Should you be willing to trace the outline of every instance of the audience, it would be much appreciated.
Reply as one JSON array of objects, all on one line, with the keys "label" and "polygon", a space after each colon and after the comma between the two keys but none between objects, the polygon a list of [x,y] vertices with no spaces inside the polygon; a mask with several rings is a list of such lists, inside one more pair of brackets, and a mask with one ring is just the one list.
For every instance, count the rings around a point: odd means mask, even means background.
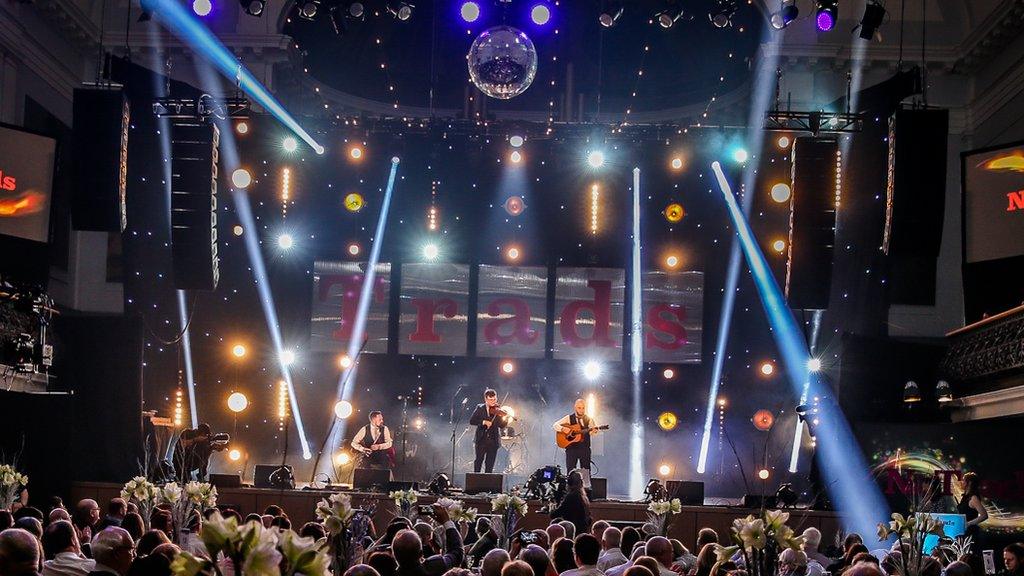
[{"label": "audience", "polygon": [[559,539],[566,536],[565,528],[561,524],[554,522],[547,527],[545,531],[548,537],[549,543],[553,543]]},{"label": "audience", "polygon": [[525,547],[520,553],[518,559],[525,562],[530,565],[533,571],[533,576],[553,576],[556,574],[555,569],[545,549],[539,545],[532,544]]},{"label": "audience", "polygon": [[84,556],[74,527],[69,521],[59,520],[48,525],[41,540],[46,560],[43,565],[42,576],[85,576],[95,569],[95,561]]},{"label": "audience", "polygon": [[561,573],[561,576],[602,576],[603,572],[597,568],[597,564],[601,549],[601,545],[597,539],[590,533],[583,533],[577,537],[573,543],[573,552],[574,562],[576,567]]},{"label": "audience", "polygon": [[1014,543],[1005,547],[1003,551],[1003,559],[1005,568],[1004,572],[1004,576],[1020,576],[1024,575],[1024,544],[1018,543]]},{"label": "audience", "polygon": [[0,510],[0,531],[5,530],[14,526],[14,520],[13,516],[11,512],[7,510]]},{"label": "audience", "polygon": [[135,512],[128,512],[122,520],[120,526],[125,529],[136,542],[141,538],[145,531],[145,527],[141,515]]},{"label": "audience", "polygon": [[161,530],[152,529],[141,536],[137,543],[136,550],[137,556],[145,556],[151,554],[155,548],[163,544],[171,543],[171,541],[168,535]]},{"label": "audience", "polygon": [[111,574],[118,576],[125,576],[135,557],[135,544],[126,530],[112,526],[101,531],[97,534],[92,543],[92,555],[96,563],[95,567],[89,576],[104,576]]},{"label": "audience", "polygon": [[809,527],[801,534],[804,540],[802,548],[808,559],[817,562],[822,566],[828,566],[833,561],[819,551],[822,534],[818,529],[813,527]]},{"label": "audience", "polygon": [[110,500],[107,507],[107,514],[98,522],[96,532],[111,526],[120,526],[128,513],[127,503],[123,498],[115,497]]},{"label": "audience", "polygon": [[71,522],[71,517],[67,510],[63,508],[54,508],[49,512],[48,517],[48,523],[52,523],[61,520]]},{"label": "audience", "polygon": [[603,537],[604,530],[610,527],[610,523],[604,520],[597,520],[592,523],[590,527],[590,532],[599,542],[602,541]]},{"label": "audience", "polygon": [[41,521],[31,516],[25,516],[16,520],[14,527],[26,530],[38,539],[41,539],[43,534],[43,527]]},{"label": "audience", "polygon": [[573,542],[567,538],[563,537],[553,541],[550,552],[551,560],[556,572],[559,574],[576,568],[573,546]]},{"label": "audience", "polygon": [[499,576],[534,576],[531,566],[525,562],[520,560],[516,560],[507,563],[502,569]]},{"label": "audience", "polygon": [[714,543],[707,543],[700,549],[695,566],[695,576],[710,576],[713,567],[717,561],[716,546]]},{"label": "audience", "polygon": [[433,505],[434,519],[444,527],[445,539],[445,548],[444,553],[423,559],[423,546],[418,534],[414,530],[404,529],[396,534],[391,546],[393,555],[398,564],[398,568],[396,572],[397,576],[440,576],[450,569],[461,566],[464,556],[463,545],[461,535],[449,517],[447,509],[441,506]]},{"label": "audience", "polygon": [[79,539],[83,544],[90,543],[95,532],[99,531],[94,529],[100,520],[100,509],[95,500],[89,499],[83,499],[76,505],[73,517],[73,524],[78,531]]},{"label": "audience", "polygon": [[499,548],[494,548],[484,555],[480,568],[480,576],[500,576],[505,565],[511,561],[510,555],[506,550]]},{"label": "audience", "polygon": [[671,569],[674,562],[673,551],[672,545],[668,539],[660,536],[655,536],[646,541],[646,555],[655,559],[658,564],[658,569],[661,576],[675,576],[675,574]]},{"label": "audience", "polygon": [[40,547],[36,538],[27,531],[16,528],[9,528],[0,532],[0,575],[7,576],[39,576],[38,568],[40,559],[39,552]]},{"label": "audience", "polygon": [[[602,550],[597,563],[597,567],[602,573],[613,567],[625,564],[628,560],[620,548],[622,537],[622,531],[615,527],[609,526],[603,530],[601,537],[601,542]],[[595,527],[602,522],[594,522]]]},{"label": "audience", "polygon": [[[808,562],[808,557],[804,551],[788,548],[779,553],[778,564],[778,574],[781,576],[803,576],[807,574]],[[717,576],[716,573],[711,576]]]},{"label": "audience", "polygon": [[552,518],[560,518],[572,523],[575,531],[571,532],[566,526],[566,536],[573,540],[576,534],[581,534],[589,530],[591,522],[589,500],[584,489],[582,474],[574,469],[567,477],[567,492],[559,505],[550,513]]}]

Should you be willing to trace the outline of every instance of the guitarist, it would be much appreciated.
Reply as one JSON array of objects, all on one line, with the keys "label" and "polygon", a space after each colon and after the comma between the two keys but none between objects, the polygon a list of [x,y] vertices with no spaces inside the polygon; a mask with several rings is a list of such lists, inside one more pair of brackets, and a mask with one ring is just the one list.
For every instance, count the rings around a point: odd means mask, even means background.
[{"label": "guitarist", "polygon": [[580,398],[574,402],[574,411],[554,423],[553,429],[564,434],[570,434],[577,425],[580,429],[579,434],[583,439],[566,447],[566,470],[571,471],[578,468],[586,469],[589,473],[591,469],[591,435],[597,433],[596,424],[592,418],[586,414],[586,402]]},{"label": "guitarist", "polygon": [[393,465],[392,458],[392,448],[393,444],[391,433],[388,427],[384,425],[384,417],[380,411],[372,411],[369,415],[369,423],[363,427],[356,433],[351,442],[352,448],[364,455],[361,467],[380,469],[391,469]]}]

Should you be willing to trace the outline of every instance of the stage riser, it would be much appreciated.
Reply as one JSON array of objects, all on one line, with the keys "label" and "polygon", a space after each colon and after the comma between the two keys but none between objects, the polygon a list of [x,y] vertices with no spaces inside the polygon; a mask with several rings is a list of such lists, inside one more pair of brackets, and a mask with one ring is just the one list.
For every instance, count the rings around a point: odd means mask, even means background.
[{"label": "stage riser", "polygon": [[[241,488],[219,490],[218,504],[235,508],[244,516],[253,512],[261,513],[270,504],[281,505],[288,515],[296,531],[306,522],[315,520],[315,504],[329,493],[316,491]],[[756,510],[735,507],[687,506],[674,518],[669,537],[677,538],[692,550],[698,530],[705,527],[713,528],[722,536],[727,535],[733,519],[756,513]],[[822,544],[832,542],[840,526],[840,514],[832,512],[793,510],[788,524],[798,532],[813,526],[822,531]],[[597,501],[590,504],[593,518],[616,522],[642,522],[646,520],[646,503],[608,501]],[[376,504],[374,523],[379,533],[396,515],[396,506],[386,495],[349,491],[356,506]],[[72,488],[71,503],[83,498],[93,498],[103,507],[108,500],[119,495],[120,486],[103,483],[75,483]],[[545,528],[549,523],[549,516],[537,512],[541,506],[538,501],[530,501],[528,515],[520,523],[521,528]],[[471,496],[459,498],[482,513],[490,512],[489,499]],[[431,496],[423,496],[417,504],[429,504],[436,499]]]}]

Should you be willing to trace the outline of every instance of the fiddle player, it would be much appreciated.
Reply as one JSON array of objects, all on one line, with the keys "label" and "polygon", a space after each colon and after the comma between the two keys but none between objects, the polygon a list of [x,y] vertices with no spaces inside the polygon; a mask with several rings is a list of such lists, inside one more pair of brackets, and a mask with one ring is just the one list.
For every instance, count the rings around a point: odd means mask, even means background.
[{"label": "fiddle player", "polygon": [[482,463],[486,473],[492,473],[500,441],[501,429],[508,425],[508,419],[506,414],[498,404],[496,391],[488,388],[484,393],[484,403],[478,404],[470,419],[469,424],[476,426],[474,443],[475,451],[474,472],[480,472]]}]

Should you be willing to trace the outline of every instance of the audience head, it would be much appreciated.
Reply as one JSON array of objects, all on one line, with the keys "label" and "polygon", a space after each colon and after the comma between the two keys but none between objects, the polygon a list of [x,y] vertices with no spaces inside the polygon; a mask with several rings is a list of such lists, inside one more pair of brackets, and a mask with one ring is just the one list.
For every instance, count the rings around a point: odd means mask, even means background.
[{"label": "audience head", "polygon": [[563,537],[553,541],[551,548],[551,559],[556,571],[560,574],[563,572],[576,568],[573,549],[573,542],[567,538]]},{"label": "audience head", "polygon": [[853,557],[852,561],[852,565],[856,565],[860,563],[866,562],[875,564],[879,566],[879,562],[877,558],[869,552],[861,552]]},{"label": "audience head", "polygon": [[549,569],[553,569],[551,562],[545,549],[537,544],[530,544],[523,549],[519,555],[519,559],[527,563],[532,568],[533,576],[547,576]]},{"label": "audience head", "polygon": [[738,568],[735,563],[729,560],[722,561],[716,562],[712,568],[711,572],[713,576],[727,576]]},{"label": "audience head", "polygon": [[679,558],[685,555],[689,554],[689,550],[684,546],[680,540],[676,539],[669,539],[673,549],[673,558]]},{"label": "audience head", "polygon": [[545,530],[541,529],[536,529],[532,531],[535,535],[535,544],[539,546],[545,550],[547,550],[550,545],[550,542],[548,534]]},{"label": "audience head", "polygon": [[803,551],[787,548],[779,554],[778,564],[779,562],[779,573],[783,575],[801,575],[806,574],[808,562],[807,554]]},{"label": "audience head", "polygon": [[499,548],[493,548],[485,554],[481,563],[480,576],[501,576],[503,567],[512,560],[506,550]]},{"label": "audience head", "polygon": [[61,520],[71,522],[71,517],[67,510],[63,508],[53,508],[48,515],[48,523],[53,523]]},{"label": "audience head", "polygon": [[171,542],[167,534],[161,530],[157,529],[151,529],[140,538],[137,545],[136,552],[138,556],[145,556],[153,552],[154,549],[163,544]]},{"label": "audience head", "polygon": [[172,562],[181,550],[176,544],[170,542],[166,542],[158,545],[150,551],[150,555],[162,555]]},{"label": "audience head", "polygon": [[565,537],[571,540],[574,540],[576,536],[576,532],[575,525],[571,522],[567,520],[563,520],[558,523],[564,528],[565,533]]},{"label": "audience head", "polygon": [[844,539],[843,547],[844,551],[848,551],[852,546],[859,544],[863,544],[863,540],[861,536],[857,533],[849,533]]},{"label": "audience head", "polygon": [[277,517],[283,515],[283,510],[280,506],[276,505],[270,505],[265,508],[263,515],[268,515],[273,517]]},{"label": "audience head", "polygon": [[13,527],[14,523],[14,519],[12,513],[8,510],[0,509],[0,531]]},{"label": "audience head", "polygon": [[630,561],[635,562],[639,558],[646,555],[646,545],[642,542],[638,542],[634,547],[632,552],[630,556]]},{"label": "audience head", "polygon": [[45,530],[42,539],[43,550],[46,558],[51,560],[57,553],[66,552],[71,552],[76,553],[80,552],[80,544],[74,527],[69,521],[63,520],[59,520],[50,524]]},{"label": "audience head", "polygon": [[326,536],[326,531],[324,525],[317,522],[307,522],[300,530],[300,536],[311,538],[315,540],[318,540]]},{"label": "audience head", "polygon": [[73,520],[75,525],[81,528],[93,526],[99,522],[100,518],[100,509],[96,501],[91,499],[84,499],[79,501],[76,506]]},{"label": "audience head", "polygon": [[846,553],[844,554],[843,563],[846,567],[852,566],[854,557],[861,552],[870,552],[865,545],[861,543],[855,543],[846,549]]},{"label": "audience head", "polygon": [[972,576],[972,570],[969,564],[961,561],[954,561],[947,566],[945,570],[945,576]]},{"label": "audience head", "polygon": [[589,533],[584,533],[576,537],[573,548],[574,552],[575,561],[578,567],[589,566],[596,565],[601,551],[601,546],[597,538]]},{"label": "audience head", "polygon": [[121,527],[128,531],[132,538],[136,541],[143,535],[145,529],[142,517],[137,513],[128,512],[124,517],[121,523]]},{"label": "audience head", "polygon": [[577,492],[582,492],[584,487],[583,477],[579,470],[572,470],[567,477],[567,487],[570,492],[576,491]]},{"label": "audience head", "polygon": [[357,564],[350,567],[344,572],[344,576],[381,576],[372,566],[365,564]]},{"label": "audience head", "polygon": [[706,544],[718,542],[718,534],[714,529],[705,527],[698,531],[696,543],[696,549],[701,550]]},{"label": "audience head", "polygon": [[275,516],[271,522],[271,527],[276,527],[283,531],[291,529],[291,523],[290,519],[286,516]]},{"label": "audience head", "polygon": [[651,573],[657,576],[661,573],[661,563],[656,559],[648,555],[642,555],[634,561],[634,566],[642,566],[651,571]]},{"label": "audience head", "polygon": [[802,535],[804,542],[802,547],[806,550],[816,550],[820,544],[822,536],[820,531],[817,528],[809,527],[803,531]]},{"label": "audience head", "polygon": [[135,556],[135,545],[128,532],[120,527],[108,527],[98,533],[94,538],[91,545],[92,555],[96,562],[112,569],[122,576],[126,574]]},{"label": "audience head", "polygon": [[620,548],[622,538],[622,534],[621,530],[610,525],[609,527],[605,528],[601,535],[602,547],[606,549]]},{"label": "audience head", "polygon": [[422,543],[417,533],[410,529],[402,528],[395,536],[392,542],[392,551],[396,561],[400,567],[408,567],[417,565],[422,557]]},{"label": "audience head", "polygon": [[169,537],[173,530],[172,516],[169,511],[161,510],[155,510],[151,517],[151,528],[157,530],[162,531],[165,535]]},{"label": "audience head", "polygon": [[107,511],[107,515],[116,518],[124,518],[128,511],[126,502],[123,498],[115,497],[108,502]]},{"label": "audience head", "polygon": [[843,576],[885,576],[878,566],[870,563],[862,563],[860,564],[849,568],[843,572]]},{"label": "audience head", "polygon": [[545,530],[549,538],[549,542],[553,544],[557,540],[566,536],[566,533],[564,528],[561,524],[557,523],[552,523]]},{"label": "audience head", "polygon": [[594,521],[591,527],[591,533],[598,541],[602,541],[604,531],[611,525],[606,521],[602,520]]},{"label": "audience head", "polygon": [[1003,553],[1003,560],[1006,571],[1015,574],[1024,573],[1024,544],[1020,543],[1012,543],[1004,548]]},{"label": "audience head", "polygon": [[642,540],[641,534],[636,528],[629,526],[622,530],[622,536],[620,544],[620,547],[624,555],[630,556],[636,544]]},{"label": "audience head", "polygon": [[532,567],[527,562],[520,560],[516,560],[507,563],[502,569],[499,576],[535,576]]},{"label": "audience head", "polygon": [[0,574],[7,576],[36,576],[39,564],[39,546],[35,537],[27,531],[17,528],[9,528],[0,532]]},{"label": "audience head", "polygon": [[716,543],[708,543],[703,545],[698,554],[696,564],[696,576],[708,576],[711,572],[717,560],[716,547]]},{"label": "audience head", "polygon": [[262,515],[255,513],[250,513],[244,518],[244,523],[256,522],[262,524]]},{"label": "audience head", "polygon": [[268,528],[272,527],[273,519],[274,521],[275,516],[267,514],[261,515],[261,521],[264,527]]},{"label": "audience head", "polygon": [[639,565],[633,565],[628,568],[623,572],[623,576],[658,576],[652,573],[647,567]]},{"label": "audience head", "polygon": [[882,560],[879,567],[887,574],[897,574],[902,568],[902,552],[899,550],[895,550],[889,552]]},{"label": "audience head", "polygon": [[663,566],[667,568],[671,566],[674,559],[672,546],[667,538],[660,536],[654,536],[647,541],[646,546],[646,555],[652,557],[656,560]]},{"label": "audience head", "polygon": [[16,511],[13,515],[13,517],[16,521],[22,518],[34,518],[41,522],[45,519],[42,511],[35,507],[31,506],[23,506]]},{"label": "audience head", "polygon": [[390,554],[386,552],[373,552],[367,560],[367,564],[373,568],[381,576],[393,576],[396,574],[398,565],[394,557]]},{"label": "audience head", "polygon": [[15,528],[20,528],[30,533],[37,539],[41,539],[43,532],[43,527],[41,521],[31,516],[26,516],[15,520]]},{"label": "audience head", "polygon": [[125,576],[171,576],[171,564],[172,560],[163,555],[157,554],[152,554],[148,556],[137,558],[133,561]]}]

